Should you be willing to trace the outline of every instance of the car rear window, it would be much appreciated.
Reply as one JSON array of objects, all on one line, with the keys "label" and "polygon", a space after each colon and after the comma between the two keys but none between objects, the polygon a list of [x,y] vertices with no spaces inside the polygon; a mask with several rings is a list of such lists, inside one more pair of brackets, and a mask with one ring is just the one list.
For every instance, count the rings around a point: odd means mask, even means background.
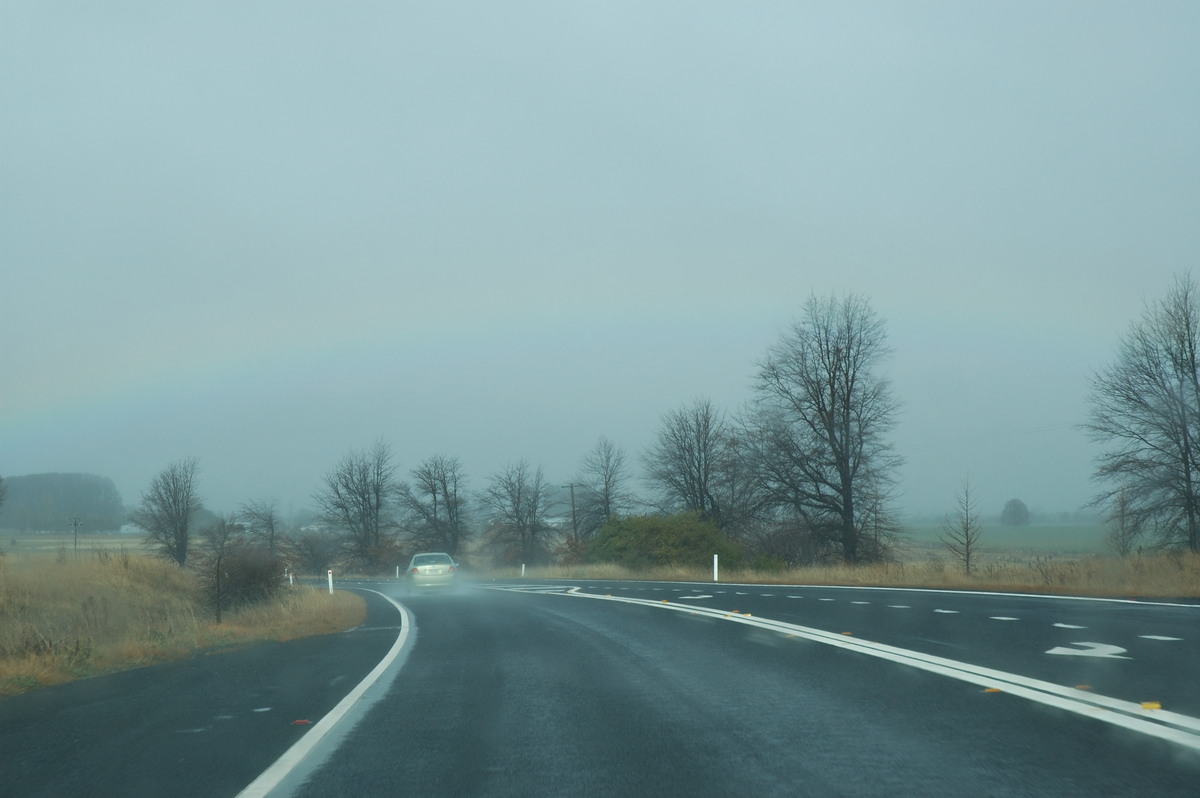
[{"label": "car rear window", "polygon": [[417,566],[425,565],[444,564],[451,564],[452,560],[448,555],[440,554],[432,554],[430,555],[419,555],[414,557],[413,564]]}]

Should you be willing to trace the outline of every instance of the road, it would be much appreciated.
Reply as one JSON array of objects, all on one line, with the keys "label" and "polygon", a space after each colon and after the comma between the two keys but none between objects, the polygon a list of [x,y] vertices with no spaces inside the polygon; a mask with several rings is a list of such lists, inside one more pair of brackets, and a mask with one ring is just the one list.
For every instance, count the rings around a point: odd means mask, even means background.
[{"label": "road", "polygon": [[[399,599],[409,612],[404,654],[384,670],[375,688],[271,795],[701,796],[961,795],[1196,795],[1200,785],[1200,707],[1190,671],[1200,660],[1197,607],[923,591],[599,582],[492,584],[406,596],[391,582],[368,585]],[[304,743],[318,728],[291,727],[292,715],[319,720],[396,642],[398,612],[371,592],[371,618],[365,629],[323,641],[345,659],[303,640],[320,676],[301,667],[270,681],[242,667],[244,699],[224,701],[220,721],[204,720],[180,749],[185,720],[166,706],[167,721],[121,716],[120,750],[105,750],[104,734],[91,735],[81,761],[62,759],[54,778],[38,779],[51,757],[29,765],[30,740],[54,741],[56,713],[22,714],[27,729],[14,730],[9,700],[0,703],[0,742],[6,761],[21,755],[21,780],[0,772],[0,795],[121,794],[235,795],[294,743]],[[68,715],[83,726],[118,703],[84,700]],[[254,716],[266,686],[293,696],[285,709]],[[112,770],[137,775],[138,789],[78,789],[80,785],[112,785]],[[298,698],[278,685],[301,679],[312,696]],[[151,689],[155,701],[167,702],[167,691]],[[85,768],[107,767],[99,781]],[[202,733],[215,723],[222,734]]]},{"label": "road", "polygon": [[[415,648],[391,692],[298,794],[759,796],[764,795],[1195,795],[1200,784],[1200,753],[1188,744],[1099,720],[1101,714],[1159,726],[1149,718],[1195,702],[1186,680],[1200,609],[950,593],[614,583],[561,583],[407,598],[416,626]],[[937,656],[1005,669],[1032,680],[1055,678],[1070,693],[1137,700],[1136,718],[1110,708],[1055,706],[1064,699],[1018,681],[981,677],[977,684],[851,647],[871,640]],[[1111,656],[1045,653],[1060,646]],[[794,623],[798,629],[763,628],[768,619]],[[1141,700],[1158,700],[1164,710],[1141,710]],[[562,593],[571,584],[594,597]],[[1087,649],[1079,641],[1113,648]]]}]

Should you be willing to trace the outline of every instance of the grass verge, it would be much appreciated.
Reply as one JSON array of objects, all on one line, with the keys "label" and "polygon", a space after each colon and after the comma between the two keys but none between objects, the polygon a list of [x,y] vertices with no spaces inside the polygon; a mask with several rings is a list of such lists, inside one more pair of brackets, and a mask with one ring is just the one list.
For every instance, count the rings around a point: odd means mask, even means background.
[{"label": "grass verge", "polygon": [[88,555],[40,554],[0,557],[0,697],[71,680],[187,656],[203,650],[261,640],[284,640],[339,631],[358,625],[365,619],[365,604],[359,596],[339,590],[332,595],[306,586],[289,589],[272,601],[227,614],[222,624],[215,624],[201,602],[190,573],[161,560],[127,552],[94,551]]},{"label": "grass verge", "polygon": [[[1040,593],[1105,597],[1200,599],[1200,554],[1186,553],[1121,558],[1103,557],[1062,558],[1038,556],[1022,561],[991,560],[983,563],[968,577],[957,564],[933,558],[929,560],[855,566],[835,565],[770,571],[720,570],[720,581],[758,584],[843,585]],[[525,580],[556,579],[635,580],[712,582],[712,566],[700,568],[669,567],[636,572],[611,563],[567,567],[527,568]],[[507,579],[520,578],[519,568],[490,572],[488,576]]]}]

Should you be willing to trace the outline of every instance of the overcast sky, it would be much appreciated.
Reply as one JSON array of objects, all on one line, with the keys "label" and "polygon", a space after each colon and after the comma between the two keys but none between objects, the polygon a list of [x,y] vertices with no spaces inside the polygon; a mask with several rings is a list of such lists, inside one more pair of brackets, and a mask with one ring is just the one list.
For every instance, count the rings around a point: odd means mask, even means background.
[{"label": "overcast sky", "polygon": [[1192,2],[573,2],[63,2],[0,0],[0,475],[84,471],[112,477],[130,506],[162,466],[198,456],[205,504],[221,512],[266,496],[300,509],[346,451],[389,441],[404,473],[435,452],[460,457],[476,490],[505,464],[523,457],[565,483],[602,434],[624,447],[635,465],[664,413],[702,396],[733,412],[751,398],[754,367],[814,294],[863,293],[886,322],[894,354],[883,367],[904,407],[893,437],[904,465],[899,506],[908,513],[946,512],[964,476],[987,514],[1017,496],[1036,512],[1074,511],[1090,499],[1094,447],[1082,434],[1090,375],[1112,359],[1122,333],[1200,253],[1200,3]]}]

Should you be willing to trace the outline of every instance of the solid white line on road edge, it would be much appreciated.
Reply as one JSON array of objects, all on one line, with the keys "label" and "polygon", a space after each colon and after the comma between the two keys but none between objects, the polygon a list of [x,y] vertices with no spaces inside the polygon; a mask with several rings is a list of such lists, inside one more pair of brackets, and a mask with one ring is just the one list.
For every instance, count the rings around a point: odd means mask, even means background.
[{"label": "solid white line on road edge", "polygon": [[1011,694],[1182,745],[1200,751],[1200,719],[1179,713],[1156,709],[1148,709],[1139,704],[1018,675],[896,647],[784,622],[752,617],[700,606],[574,592],[556,594],[635,604],[693,614],[701,614],[789,634],[816,642],[856,651],[988,688],[996,688]]},{"label": "solid white line on road edge", "polygon": [[336,726],[397,658],[403,649],[412,627],[410,616],[405,608],[393,599],[377,591],[358,588],[379,595],[388,601],[400,612],[402,619],[402,629],[391,649],[369,674],[327,714],[281,756],[253,782],[238,794],[237,798],[260,798],[266,796],[286,778]]}]

